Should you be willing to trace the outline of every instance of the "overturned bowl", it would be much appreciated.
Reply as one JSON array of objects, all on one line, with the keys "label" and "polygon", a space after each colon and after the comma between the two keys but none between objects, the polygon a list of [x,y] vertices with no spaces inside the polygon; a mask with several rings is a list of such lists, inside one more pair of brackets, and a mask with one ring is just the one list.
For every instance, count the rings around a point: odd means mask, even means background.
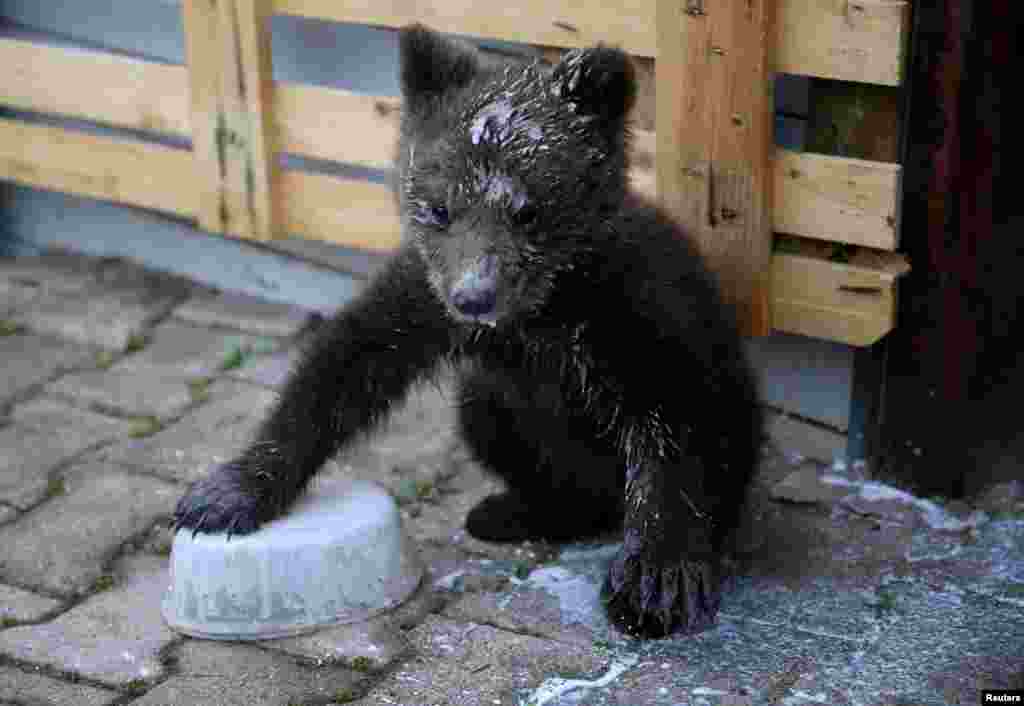
[{"label": "overturned bowl", "polygon": [[262,640],[305,633],[326,626],[360,621],[399,605],[415,590],[424,572],[413,545],[404,532],[396,503],[383,488],[365,481],[327,478],[316,481],[287,515],[269,523],[253,534],[226,539],[224,534],[192,534],[191,530],[180,530],[174,537],[171,556],[171,582],[162,602],[164,620],[174,630],[193,637],[228,640]]}]

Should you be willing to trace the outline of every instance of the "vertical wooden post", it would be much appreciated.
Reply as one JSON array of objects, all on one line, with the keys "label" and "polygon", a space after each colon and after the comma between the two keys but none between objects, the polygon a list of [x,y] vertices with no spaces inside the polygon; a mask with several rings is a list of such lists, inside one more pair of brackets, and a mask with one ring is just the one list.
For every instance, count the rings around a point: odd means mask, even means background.
[{"label": "vertical wooden post", "polygon": [[770,333],[769,270],[771,251],[771,183],[770,157],[773,141],[773,98],[769,48],[774,10],[773,0],[657,0],[658,53],[656,63],[657,176],[659,200],[691,232],[719,279],[726,299],[735,306],[744,332],[751,336]]},{"label": "vertical wooden post", "polygon": [[273,190],[276,181],[277,153],[273,114],[273,85],[269,19],[272,13],[271,0],[185,0],[183,4],[186,56],[189,71],[193,148],[200,182],[199,225],[206,230],[259,240],[271,239],[277,234],[279,222]]}]

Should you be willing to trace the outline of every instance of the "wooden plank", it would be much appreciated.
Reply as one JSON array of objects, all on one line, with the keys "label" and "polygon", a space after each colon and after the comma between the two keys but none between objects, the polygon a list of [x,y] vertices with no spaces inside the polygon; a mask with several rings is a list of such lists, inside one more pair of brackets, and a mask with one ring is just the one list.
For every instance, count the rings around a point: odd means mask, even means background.
[{"label": "wooden plank", "polygon": [[[273,12],[328,20],[397,28],[418,20],[444,32],[565,48],[584,46],[600,41],[619,46],[636,56],[653,58],[658,55],[655,0],[580,3],[576,0],[535,0],[502,7],[464,0],[384,0],[375,3],[326,0],[273,0]],[[898,85],[909,26],[909,3],[902,0],[777,0],[775,71],[869,83]]]},{"label": "wooden plank", "polygon": [[340,2],[336,0],[274,0],[274,10],[279,13],[343,22],[390,27],[400,27],[413,22],[421,22],[443,32],[525,43],[564,47],[579,47],[602,41],[619,46],[626,51],[639,56],[654,56],[656,49],[654,26],[654,0],[607,0],[602,2],[571,0],[525,0],[515,3],[484,3],[473,0],[388,0]]},{"label": "wooden plank", "polygon": [[304,237],[352,247],[380,251],[390,250],[398,247],[400,240],[399,222],[393,194],[388,187],[370,182],[342,179],[330,176],[288,171],[279,176],[279,197],[281,201],[283,223],[288,232]]},{"label": "wooden plank", "polygon": [[271,9],[270,0],[186,0],[183,5],[194,150],[203,187],[199,223],[205,230],[264,240],[273,237],[277,226],[271,187],[275,183],[276,161],[276,131],[272,131],[273,85],[271,71],[269,20]]},{"label": "wooden plank", "polygon": [[397,98],[357,94],[347,91],[295,84],[278,84],[276,99],[276,119],[283,149],[288,152],[315,158],[349,163],[383,169],[391,168],[397,137],[400,102]]},{"label": "wooden plank", "polygon": [[898,85],[902,79],[903,58],[909,30],[909,3],[903,0],[782,0],[778,4],[775,40],[776,50],[774,69],[779,72],[867,83]]},{"label": "wooden plank", "polygon": [[856,252],[849,263],[831,262],[827,255],[832,247],[825,244],[804,244],[798,254],[775,253],[772,258],[772,267],[773,329],[860,346],[871,345],[895,326],[896,279],[909,269],[906,260],[898,254],[863,251]]},{"label": "wooden plank", "polygon": [[0,103],[14,108],[69,116],[117,126],[187,136],[190,131],[187,101],[187,75],[181,67],[148,62],[107,53],[73,48],[52,47],[37,43],[8,38],[0,38],[0,98]]},{"label": "wooden plank", "polygon": [[657,9],[659,52],[657,63],[657,191],[662,204],[692,233],[719,279],[726,299],[736,308],[743,330],[750,335],[766,335],[770,330],[768,285],[771,233],[772,78],[768,70],[768,38],[774,9],[770,0],[733,0],[711,3],[700,0],[658,0]]},{"label": "wooden plank", "polygon": [[773,225],[776,232],[892,250],[896,249],[898,232],[897,217],[898,183],[902,169],[896,164],[844,158],[777,149],[774,156],[774,200]]},{"label": "wooden plank", "polygon": [[0,118],[0,178],[35,187],[154,209],[186,217],[193,216],[199,200],[190,152],[142,142],[92,135]]}]

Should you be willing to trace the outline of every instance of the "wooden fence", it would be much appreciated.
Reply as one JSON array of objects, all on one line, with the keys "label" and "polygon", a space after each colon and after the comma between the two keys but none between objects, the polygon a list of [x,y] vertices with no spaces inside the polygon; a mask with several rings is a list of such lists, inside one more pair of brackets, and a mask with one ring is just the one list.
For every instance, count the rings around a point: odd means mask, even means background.
[{"label": "wooden fence", "polygon": [[[400,105],[396,99],[272,80],[268,17],[274,13],[389,27],[420,21],[442,31],[539,45],[546,55],[599,41],[618,45],[635,56],[647,83],[641,93],[632,175],[635,188],[658,198],[694,232],[742,314],[749,334],[764,335],[771,328],[861,345],[873,342],[893,327],[896,279],[907,267],[897,253],[899,164],[775,149],[772,145],[772,74],[779,72],[890,86],[900,84],[910,8],[899,0],[531,0],[507,6],[459,0],[183,0],[186,66],[155,63],[93,50],[53,47],[13,38],[0,39],[0,105],[191,140],[191,148],[0,118],[0,179],[161,211],[192,220],[207,231],[263,241],[283,233],[379,251],[395,249],[400,237],[394,203],[386,187],[372,183],[279,168],[280,153],[386,169],[392,153]],[[829,242],[862,246],[838,263]],[[772,251],[772,233],[795,235],[785,251]]]}]

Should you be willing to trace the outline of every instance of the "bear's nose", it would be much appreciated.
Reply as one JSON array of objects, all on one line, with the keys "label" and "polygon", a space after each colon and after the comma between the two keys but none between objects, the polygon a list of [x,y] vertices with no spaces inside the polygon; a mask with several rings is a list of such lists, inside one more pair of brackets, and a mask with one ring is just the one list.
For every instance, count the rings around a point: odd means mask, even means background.
[{"label": "bear's nose", "polygon": [[453,305],[459,312],[468,316],[478,317],[492,313],[496,303],[496,291],[492,289],[459,289],[453,294],[452,301]]},{"label": "bear's nose", "polygon": [[453,287],[451,295],[452,306],[461,313],[467,316],[478,317],[485,316],[494,312],[497,300],[497,266],[493,256],[485,256],[476,261],[460,278]]}]

